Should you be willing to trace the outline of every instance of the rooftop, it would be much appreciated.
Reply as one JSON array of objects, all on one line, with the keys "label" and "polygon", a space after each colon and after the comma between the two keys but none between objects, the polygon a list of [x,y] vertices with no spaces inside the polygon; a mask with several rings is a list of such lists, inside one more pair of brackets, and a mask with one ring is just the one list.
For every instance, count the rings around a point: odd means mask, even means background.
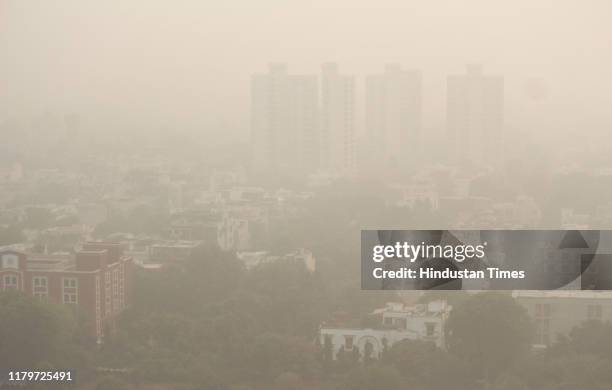
[{"label": "rooftop", "polygon": [[515,298],[562,298],[569,299],[567,298],[576,299],[612,299],[612,291],[581,290],[559,290],[545,291],[529,290],[527,291],[514,291],[511,295]]}]

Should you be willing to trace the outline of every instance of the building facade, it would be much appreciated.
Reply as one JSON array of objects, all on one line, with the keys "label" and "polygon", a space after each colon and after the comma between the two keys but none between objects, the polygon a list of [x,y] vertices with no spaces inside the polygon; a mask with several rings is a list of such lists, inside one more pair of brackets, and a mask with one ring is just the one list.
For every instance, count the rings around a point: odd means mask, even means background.
[{"label": "building facade", "polygon": [[579,326],[588,320],[612,321],[612,292],[606,291],[589,291],[556,290],[552,291],[517,291],[512,294],[517,302],[526,309],[535,326],[535,334],[534,347],[546,347],[558,341],[560,336],[567,336],[574,327]]},{"label": "building facade", "polygon": [[279,175],[294,175],[314,172],[318,168],[319,152],[318,125],[318,84],[316,75],[288,75],[287,64],[271,64],[268,74],[257,74],[251,77],[251,124],[252,170],[258,175],[268,176]]},{"label": "building facade", "polygon": [[402,340],[419,340],[431,342],[440,348],[445,348],[445,323],[451,308],[442,301],[435,301],[428,304],[420,304],[413,306],[406,306],[401,303],[388,303],[386,307],[372,313],[381,317],[381,323],[374,328],[369,328],[345,326],[341,323],[329,323],[321,326],[319,335],[322,348],[330,353],[330,358],[336,360],[341,353],[357,354],[362,359],[366,357],[376,359],[381,358],[383,350]]},{"label": "building facade", "polygon": [[366,126],[368,142],[372,154],[377,157],[373,163],[378,165],[383,164],[382,168],[395,168],[404,169],[411,163],[417,160],[420,146],[422,115],[422,76],[419,70],[403,70],[398,64],[387,64],[384,73],[369,75],[366,79]]},{"label": "building facade", "polygon": [[114,331],[116,318],[129,304],[131,297],[132,258],[124,256],[120,244],[111,243],[94,242],[84,244],[82,249],[74,255],[31,255],[11,250],[0,251],[0,291],[17,290],[50,303],[72,305],[76,306],[84,318],[88,333],[96,342],[102,343],[105,337]]},{"label": "building facade", "polygon": [[488,165],[497,161],[502,151],[502,141],[504,98],[504,79],[500,76],[484,75],[481,65],[468,65],[465,74],[449,76],[447,80],[447,133],[452,155],[455,161]]},{"label": "building facade", "polygon": [[355,163],[355,77],[339,74],[336,63],[327,63],[322,66],[321,87],[320,153],[320,160],[321,168],[325,171],[337,174],[349,174],[353,172]]}]

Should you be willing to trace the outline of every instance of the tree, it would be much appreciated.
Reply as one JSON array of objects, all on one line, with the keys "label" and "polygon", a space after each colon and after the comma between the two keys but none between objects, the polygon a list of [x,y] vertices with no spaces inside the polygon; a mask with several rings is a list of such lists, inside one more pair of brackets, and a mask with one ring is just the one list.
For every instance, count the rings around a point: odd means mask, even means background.
[{"label": "tree", "polygon": [[274,390],[298,390],[306,388],[300,376],[294,373],[290,372],[285,372],[277,377],[274,382]]},{"label": "tree", "polygon": [[447,339],[449,350],[458,357],[469,361],[476,373],[481,376],[486,383],[491,383],[492,379],[502,371],[510,367],[521,356],[526,354],[529,350],[532,338],[532,325],[525,309],[515,302],[511,296],[498,293],[480,293],[472,296],[459,306],[454,308],[450,315],[447,326],[448,335]]},{"label": "tree", "polygon": [[326,287],[319,274],[309,272],[303,264],[289,261],[280,261],[261,265],[249,272],[243,288],[252,294],[260,297],[260,311],[257,316],[265,331],[284,334],[292,334],[313,339],[317,332],[319,324],[326,318],[329,312],[326,296]]},{"label": "tree", "polygon": [[395,368],[378,365],[371,365],[364,368],[357,368],[349,373],[345,381],[344,388],[348,390],[399,390],[402,386],[402,378]]},{"label": "tree", "polygon": [[470,388],[471,380],[468,369],[462,361],[442,350],[433,343],[420,340],[403,340],[395,344],[384,353],[383,362],[388,365],[395,367],[407,383],[409,383],[417,389],[446,389],[450,388],[459,389]]},{"label": "tree", "polygon": [[97,384],[95,388],[97,390],[125,390],[129,389],[129,388],[126,382],[120,379],[113,376],[108,376],[101,379]]},{"label": "tree", "polygon": [[249,366],[262,379],[268,381],[273,380],[283,373],[292,372],[298,375],[302,378],[312,378],[319,372],[319,365],[316,359],[316,347],[314,344],[299,338],[274,334],[264,334],[257,337],[251,350],[249,362]]},{"label": "tree", "polygon": [[594,320],[585,322],[580,325],[573,328],[570,332],[569,336],[560,340],[560,342],[552,346],[548,352],[552,356],[556,356],[576,354],[588,354],[598,356],[605,358],[612,358],[612,322],[603,322]]},{"label": "tree", "polygon": [[360,366],[360,362],[361,354],[358,346],[353,346],[352,350],[347,351],[342,345],[336,354],[336,360],[334,365],[337,372],[345,373],[354,369]]},{"label": "tree", "polygon": [[532,386],[545,389],[567,389],[584,388],[600,390],[608,388],[612,382],[612,322],[587,321],[571,330],[569,334],[547,349],[545,353],[523,362],[514,375],[519,376]]},{"label": "tree", "polygon": [[0,367],[25,368],[32,368],[52,356],[59,346],[62,325],[58,314],[53,311],[51,306],[43,304],[19,292],[0,292]]},{"label": "tree", "polygon": [[42,229],[46,228],[50,226],[53,219],[53,215],[49,209],[38,207],[28,207],[25,211],[25,218],[23,222],[24,227],[29,228],[38,229]]},{"label": "tree", "polygon": [[495,383],[494,389],[507,390],[526,387],[513,385],[513,383],[524,383],[533,389],[557,390],[588,389],[598,390],[609,389],[612,382],[612,359],[586,354],[571,354],[564,356],[549,356],[545,354],[523,361],[509,377],[508,381],[503,374]]}]

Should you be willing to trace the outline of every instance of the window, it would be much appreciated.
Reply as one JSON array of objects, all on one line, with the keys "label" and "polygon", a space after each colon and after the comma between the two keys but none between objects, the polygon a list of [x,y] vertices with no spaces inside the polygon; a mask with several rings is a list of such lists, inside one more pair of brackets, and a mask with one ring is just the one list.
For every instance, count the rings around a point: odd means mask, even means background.
[{"label": "window", "polygon": [[548,345],[550,342],[549,333],[550,335],[550,319],[536,319],[536,340],[538,344],[544,345]]},{"label": "window", "polygon": [[118,269],[114,269],[112,273],[112,293],[113,297],[112,301],[113,309],[114,312],[118,312],[120,308],[119,305],[119,290],[118,286],[119,282],[119,276]]},{"label": "window", "polygon": [[370,359],[373,357],[374,347],[372,343],[369,340],[365,342],[364,349],[364,358],[366,359]]},{"label": "window", "polygon": [[125,294],[124,289],[125,279],[125,275],[124,264],[122,263],[119,268],[119,302],[120,308],[124,308],[125,306]]},{"label": "window", "polygon": [[395,321],[395,326],[398,328],[402,329],[406,329],[407,327],[407,319],[405,318],[396,318]]},{"label": "window", "polygon": [[96,324],[96,334],[99,341],[102,337],[101,318],[101,304],[100,291],[101,293],[100,284],[101,286],[100,280],[100,276],[96,274],[95,281],[95,298],[96,304],[95,308]]},{"label": "window", "polygon": [[78,285],[77,280],[76,278],[63,278],[63,287],[66,288],[77,288]]},{"label": "window", "polygon": [[33,280],[34,287],[47,287],[47,278],[45,277],[34,277]]},{"label": "window", "polygon": [[435,335],[436,329],[436,323],[434,322],[427,322],[425,323],[426,331],[426,336],[431,337]]},{"label": "window", "polygon": [[105,274],[105,315],[110,315],[111,311],[111,275],[110,271],[106,271]]},{"label": "window", "polygon": [[47,277],[41,276],[35,276],[34,278],[33,276],[33,280],[32,287],[33,285],[33,290],[32,292],[34,297],[41,299],[46,299],[48,296],[48,281]]},{"label": "window", "polygon": [[332,336],[329,334],[325,334],[324,337],[324,345],[327,346],[331,346],[332,344]]},{"label": "window", "polygon": [[62,283],[63,287],[63,304],[78,304],[78,278],[64,278]]},{"label": "window", "polygon": [[5,275],[3,279],[4,283],[4,288],[5,290],[12,289],[17,289],[18,287],[18,277],[15,275]]},{"label": "window", "polygon": [[113,288],[113,296],[116,297],[118,296],[118,270],[114,269],[112,274],[113,278],[112,280]]},{"label": "window", "polygon": [[552,309],[550,304],[535,304],[535,313],[536,335],[536,343],[543,345],[550,345],[550,321]]},{"label": "window", "polygon": [[353,344],[354,336],[345,335],[345,349],[350,350],[352,350],[353,346]]}]

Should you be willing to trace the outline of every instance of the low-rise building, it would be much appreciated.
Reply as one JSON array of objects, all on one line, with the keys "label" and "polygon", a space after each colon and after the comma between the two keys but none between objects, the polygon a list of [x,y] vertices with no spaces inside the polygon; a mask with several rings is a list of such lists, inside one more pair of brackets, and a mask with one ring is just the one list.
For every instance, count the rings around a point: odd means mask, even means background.
[{"label": "low-rise building", "polygon": [[178,241],[167,241],[154,243],[149,248],[149,255],[147,263],[160,264],[167,264],[181,262],[188,260],[192,255],[197,247],[201,245],[202,241],[196,241],[180,240]]},{"label": "low-rise building", "polygon": [[316,259],[310,250],[301,248],[284,255],[272,255],[265,251],[239,252],[236,253],[238,259],[242,261],[247,269],[251,269],[262,264],[284,261],[302,263],[308,271],[313,272],[316,270]]},{"label": "low-rise building", "polygon": [[224,251],[237,250],[243,250],[248,249],[250,242],[250,238],[249,221],[245,219],[241,219],[230,217],[226,215],[218,225],[217,228],[217,242],[219,247]]},{"label": "low-rise building", "polygon": [[580,325],[589,320],[612,321],[612,291],[589,291],[556,290],[552,291],[514,291],[513,296],[517,302],[526,309],[535,326],[535,334],[534,347],[547,347],[559,340],[559,336],[567,336],[573,328]]},{"label": "low-rise building", "polygon": [[445,348],[445,323],[451,308],[443,301],[436,301],[426,304],[419,304],[412,306],[406,306],[401,303],[388,303],[386,307],[371,313],[380,318],[381,322],[378,326],[371,328],[345,326],[341,323],[333,322],[323,324],[320,329],[320,342],[323,348],[330,351],[332,359],[336,359],[339,353],[359,353],[360,358],[368,357],[376,359],[380,358],[383,350],[402,340],[417,340],[430,341],[440,348]]},{"label": "low-rise building", "polygon": [[99,343],[115,329],[115,319],[128,306],[131,299],[132,258],[124,256],[120,244],[100,242],[85,243],[82,249],[74,255],[65,254],[57,255],[31,255],[11,249],[0,250],[0,291],[17,290],[42,300],[57,304],[75,305],[84,316],[87,329],[93,340]]}]

